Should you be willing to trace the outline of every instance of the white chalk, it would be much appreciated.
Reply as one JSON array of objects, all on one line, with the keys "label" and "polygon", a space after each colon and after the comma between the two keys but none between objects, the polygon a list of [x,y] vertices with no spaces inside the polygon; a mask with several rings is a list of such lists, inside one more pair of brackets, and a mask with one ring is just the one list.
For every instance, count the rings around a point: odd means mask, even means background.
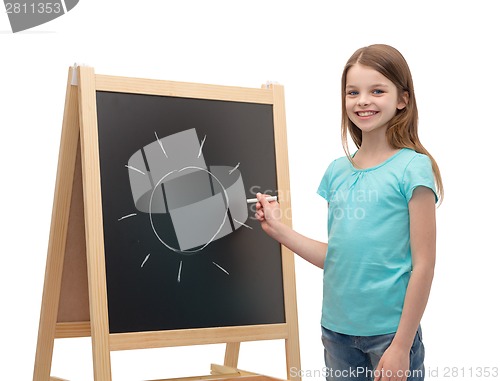
[{"label": "white chalk", "polygon": [[[277,201],[277,196],[269,196],[265,198],[268,202],[273,201]],[[256,203],[259,201],[257,198],[250,198],[252,199],[247,199],[247,204]]]},{"label": "white chalk", "polygon": [[183,262],[181,261],[180,260],[180,264],[178,272],[177,282],[180,283],[181,281],[181,276],[182,266]]},{"label": "white chalk", "polygon": [[142,268],[149,258],[150,256],[150,254],[148,254],[143,261],[141,265],[141,269]]},{"label": "white chalk", "polygon": [[230,275],[228,271],[223,268],[218,264],[214,262],[211,262],[216,266],[220,269],[220,270],[224,272],[228,275]]},{"label": "white chalk", "polygon": [[127,215],[126,215],[118,219],[118,221],[120,221],[130,217],[136,216],[138,214],[136,213],[132,213]]}]

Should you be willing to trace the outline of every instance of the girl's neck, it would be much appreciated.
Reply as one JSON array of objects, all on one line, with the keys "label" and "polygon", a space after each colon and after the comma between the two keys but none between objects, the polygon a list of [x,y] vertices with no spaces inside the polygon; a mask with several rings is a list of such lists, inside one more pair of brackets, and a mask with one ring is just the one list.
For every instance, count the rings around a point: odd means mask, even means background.
[{"label": "girl's neck", "polygon": [[383,134],[363,134],[362,139],[362,143],[355,156],[353,159],[355,166],[362,169],[375,166],[383,162],[396,153],[398,149],[393,148],[388,142],[385,135],[385,130]]},{"label": "girl's neck", "polygon": [[390,145],[387,140],[386,133],[386,128],[380,128],[375,131],[367,132],[362,132],[362,143],[359,149],[360,154],[362,152],[370,154],[383,154],[394,150]]}]

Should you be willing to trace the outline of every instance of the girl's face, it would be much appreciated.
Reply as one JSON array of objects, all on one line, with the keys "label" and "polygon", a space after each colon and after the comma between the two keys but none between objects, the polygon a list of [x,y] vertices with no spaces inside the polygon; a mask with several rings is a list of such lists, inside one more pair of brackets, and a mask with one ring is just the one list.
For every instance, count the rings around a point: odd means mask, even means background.
[{"label": "girl's face", "polygon": [[399,96],[396,86],[388,79],[379,72],[364,65],[356,64],[348,70],[346,77],[345,102],[346,106],[346,111],[349,118],[363,133],[367,133],[381,129],[386,129],[389,121],[393,118],[397,111],[403,109],[406,105],[406,99],[405,95]]}]

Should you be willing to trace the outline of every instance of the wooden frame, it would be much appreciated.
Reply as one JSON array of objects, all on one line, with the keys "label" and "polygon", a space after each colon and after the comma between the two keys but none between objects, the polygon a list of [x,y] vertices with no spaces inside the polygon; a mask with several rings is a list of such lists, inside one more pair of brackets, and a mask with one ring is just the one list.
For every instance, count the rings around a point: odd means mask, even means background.
[{"label": "wooden frame", "polygon": [[[96,75],[92,67],[74,67],[69,71],[51,226],[34,372],[34,381],[60,380],[50,376],[54,339],[88,336],[92,337],[94,381],[111,381],[110,351],[134,349],[220,343],[226,343],[224,366],[212,365],[212,376],[189,378],[194,379],[232,379],[273,380],[267,377],[237,370],[240,343],[246,341],[285,339],[287,378],[296,381],[300,377],[291,375],[290,369],[300,369],[300,360],[293,252],[282,246],[282,260],[285,318],[285,323],[261,325],[110,334],[108,318],[99,158],[96,101],[96,91],[105,91],[272,104],[273,108],[278,189],[289,190],[287,146],[283,86],[275,85],[254,89]],[[282,209],[291,210],[290,197],[280,199]],[[291,215],[287,212],[283,222],[291,226]]]}]

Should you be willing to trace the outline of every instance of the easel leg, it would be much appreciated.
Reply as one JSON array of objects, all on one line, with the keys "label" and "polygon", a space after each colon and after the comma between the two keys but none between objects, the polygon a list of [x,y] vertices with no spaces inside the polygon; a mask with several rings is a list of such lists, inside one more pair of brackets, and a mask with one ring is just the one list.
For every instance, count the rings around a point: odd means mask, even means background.
[{"label": "easel leg", "polygon": [[[300,370],[300,352],[298,336],[293,338],[285,339],[286,352],[287,354],[286,358],[287,366],[287,373],[288,379],[295,381],[301,381],[298,370]],[[295,376],[292,376],[292,369],[296,370],[295,371]]]},{"label": "easel leg", "polygon": [[100,185],[98,140],[95,79],[94,69],[88,67],[78,67],[80,135],[82,160],[82,173],[84,204],[84,215],[86,230],[87,267],[88,279],[90,316],[94,372],[94,381],[111,381],[111,370],[109,340],[109,330],[106,280],[102,218],[101,189]]},{"label": "easel leg", "polygon": [[60,293],[64,259],[71,198],[79,133],[78,116],[78,96],[77,89],[71,85],[72,72],[70,68],[67,88],[57,174],[49,241],[43,293],[33,379],[35,381],[49,381],[51,369]]},{"label": "easel leg", "polygon": [[238,361],[239,355],[240,344],[239,342],[236,342],[232,343],[227,343],[226,346],[226,350],[225,354],[224,365],[233,368],[237,368]]}]

